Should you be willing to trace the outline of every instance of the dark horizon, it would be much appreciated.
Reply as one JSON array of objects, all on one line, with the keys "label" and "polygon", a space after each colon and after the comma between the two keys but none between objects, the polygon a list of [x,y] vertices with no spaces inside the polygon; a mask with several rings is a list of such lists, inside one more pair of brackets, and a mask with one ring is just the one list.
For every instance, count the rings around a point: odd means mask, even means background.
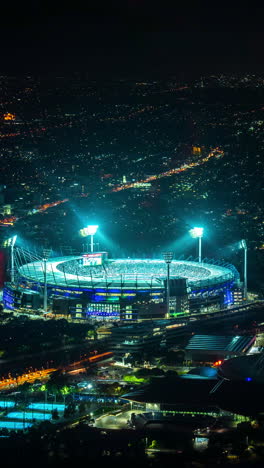
[{"label": "dark horizon", "polygon": [[158,7],[149,2],[139,2],[135,0],[108,6],[101,3],[85,7],[77,12],[66,7],[61,11],[56,5],[41,7],[31,4],[16,10],[9,15],[3,14],[1,23],[3,40],[2,47],[1,68],[3,72],[18,71],[43,73],[55,70],[68,73],[74,70],[94,73],[119,74],[142,73],[164,75],[185,72],[192,74],[201,74],[215,72],[259,72],[264,70],[262,56],[264,33],[262,24],[263,8],[255,9],[253,12],[246,8],[221,8],[217,9],[209,8]]}]

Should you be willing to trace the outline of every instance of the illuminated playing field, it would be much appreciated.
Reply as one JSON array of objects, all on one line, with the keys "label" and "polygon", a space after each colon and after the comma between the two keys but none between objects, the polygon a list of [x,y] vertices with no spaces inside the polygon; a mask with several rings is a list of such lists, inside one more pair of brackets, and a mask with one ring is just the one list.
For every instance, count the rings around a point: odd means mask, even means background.
[{"label": "illuminated playing field", "polygon": [[[167,266],[163,260],[159,259],[152,260],[134,259],[119,259],[107,261],[104,265],[90,266],[84,266],[80,264],[82,256],[68,256],[64,257],[53,258],[47,261],[47,281],[49,285],[62,287],[97,288],[115,287],[144,288],[154,287],[157,288],[164,288],[163,282],[166,277]],[[170,273],[171,279],[176,278],[187,278],[190,288],[201,288],[206,285],[213,285],[228,281],[232,281],[236,276],[236,272],[229,267],[211,264],[186,261],[175,261],[171,262]],[[35,261],[24,265],[19,268],[20,275],[28,281],[34,283],[44,283],[44,278],[43,261]]]}]

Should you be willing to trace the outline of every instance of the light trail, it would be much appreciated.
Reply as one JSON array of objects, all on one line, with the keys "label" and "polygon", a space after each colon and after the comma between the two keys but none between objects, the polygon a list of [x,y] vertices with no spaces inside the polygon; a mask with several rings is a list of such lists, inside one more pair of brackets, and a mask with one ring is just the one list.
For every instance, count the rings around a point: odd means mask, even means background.
[{"label": "light trail", "polygon": [[52,373],[58,369],[52,368],[49,369],[35,370],[36,371],[28,372],[26,373],[17,377],[18,378],[11,377],[0,380],[0,391],[4,390],[5,389],[10,388],[10,386],[17,386],[21,385],[26,382],[32,383],[36,380],[46,380],[49,376]]},{"label": "light trail", "polygon": [[[138,180],[138,181],[117,186],[111,189],[110,193],[113,192],[117,192],[135,187],[137,184],[149,182],[172,176],[191,169],[195,167],[198,167],[208,162],[210,159],[222,157],[224,155],[224,151],[217,147],[214,149],[212,149],[208,155],[194,162],[189,163],[169,170],[155,175],[150,176],[144,179]],[[28,216],[31,215],[43,212],[50,208],[64,203],[70,201],[69,197],[64,199],[49,203],[46,203],[33,210],[27,215],[20,218],[13,216],[0,220],[0,225],[8,226],[14,226],[15,222]],[[82,193],[79,197],[85,197],[89,196],[89,194]]]},{"label": "light trail", "polygon": [[204,164],[214,157],[218,157],[223,156],[224,152],[218,148],[215,148],[205,157],[195,162],[189,163],[190,164],[185,164],[177,168],[174,168],[168,171],[155,175],[153,175],[145,179],[140,180],[136,182],[121,185],[112,189],[113,192],[117,192],[123,190],[124,190],[135,187],[139,183],[144,183],[160,179],[165,177],[169,177],[175,174],[177,174],[193,168],[193,167],[197,167]]},{"label": "light trail", "polygon": [[104,352],[102,353],[93,355],[95,356],[90,356],[79,361],[74,362],[68,366],[66,366],[66,369],[71,369],[71,368],[82,364],[86,362],[87,363],[91,363],[99,361],[113,357],[113,352]]},{"label": "light trail", "polygon": [[[68,366],[64,366],[56,368],[42,369],[32,371],[28,371],[23,374],[16,377],[12,377],[9,373],[8,378],[2,378],[0,381],[0,391],[7,389],[11,387],[22,385],[26,382],[33,383],[37,380],[47,380],[52,373],[60,369],[69,370],[73,367],[73,368],[84,363],[91,363],[100,361],[106,359],[113,358],[113,352],[104,352],[99,354],[82,359],[79,361],[74,362]],[[73,373],[74,371],[67,372],[69,373],[71,372]],[[78,371],[81,369],[77,369]]]},{"label": "light trail", "polygon": [[15,222],[19,220],[19,219],[23,219],[28,216],[42,212],[43,212],[52,207],[54,207],[61,204],[66,202],[70,200],[67,197],[66,199],[55,201],[56,202],[46,203],[44,204],[35,209],[35,208],[31,211],[25,216],[19,218],[19,217],[12,216],[7,218],[5,218],[2,220],[0,220],[0,225],[11,226],[15,224]]}]

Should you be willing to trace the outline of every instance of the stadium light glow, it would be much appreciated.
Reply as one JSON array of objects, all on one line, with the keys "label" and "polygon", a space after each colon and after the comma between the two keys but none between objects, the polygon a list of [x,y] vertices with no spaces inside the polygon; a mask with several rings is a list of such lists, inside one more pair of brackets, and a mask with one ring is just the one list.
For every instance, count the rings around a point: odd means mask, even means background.
[{"label": "stadium light glow", "polygon": [[191,229],[190,228],[189,232],[191,236],[191,237],[195,238],[202,237],[203,235],[203,231],[205,230],[201,227],[195,227]]},{"label": "stadium light glow", "polygon": [[80,230],[80,233],[82,237],[91,236],[91,252],[95,251],[94,250],[94,246],[93,237],[96,233],[99,226],[97,225],[88,225],[88,226]]},{"label": "stadium light glow", "polygon": [[244,239],[243,238],[240,242],[240,248],[243,249],[241,248],[246,249],[247,247],[246,240]]},{"label": "stadium light glow", "polygon": [[85,229],[85,230],[87,233],[87,235],[95,235],[99,226],[97,225],[88,225]]},{"label": "stadium light glow", "polygon": [[198,255],[199,261],[200,264],[202,260],[202,252],[201,254],[202,246],[202,241],[201,241],[203,234],[204,229],[201,227],[195,227],[191,229],[190,228],[189,232],[192,238],[198,238],[198,245],[199,253]]}]

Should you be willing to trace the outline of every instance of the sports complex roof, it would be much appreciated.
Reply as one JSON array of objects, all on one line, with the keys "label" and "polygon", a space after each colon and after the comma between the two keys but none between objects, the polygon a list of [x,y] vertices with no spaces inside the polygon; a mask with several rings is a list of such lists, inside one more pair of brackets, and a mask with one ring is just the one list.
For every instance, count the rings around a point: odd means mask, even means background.
[{"label": "sports complex roof", "polygon": [[[152,260],[140,259],[121,259],[111,260],[102,265],[88,266],[81,265],[82,256],[67,256],[48,259],[46,263],[47,280],[48,284],[66,287],[92,288],[129,287],[130,289],[151,288],[153,287],[163,289],[164,285],[163,281],[167,275],[167,266],[163,260],[159,259]],[[176,260],[171,262],[170,271],[170,279],[185,278],[188,280],[188,284],[192,289],[205,287],[211,285],[219,284],[236,279],[237,272],[232,267],[222,266],[206,263],[201,263],[189,261],[178,261]],[[29,282],[44,283],[44,261],[37,261],[26,263],[18,268],[19,274]]]},{"label": "sports complex roof", "polygon": [[210,354],[233,355],[239,355],[249,349],[253,344],[255,340],[255,336],[246,336],[248,335],[239,336],[225,335],[227,336],[211,335],[204,335],[194,334],[190,339],[185,349],[187,351],[192,353],[203,354]]}]

